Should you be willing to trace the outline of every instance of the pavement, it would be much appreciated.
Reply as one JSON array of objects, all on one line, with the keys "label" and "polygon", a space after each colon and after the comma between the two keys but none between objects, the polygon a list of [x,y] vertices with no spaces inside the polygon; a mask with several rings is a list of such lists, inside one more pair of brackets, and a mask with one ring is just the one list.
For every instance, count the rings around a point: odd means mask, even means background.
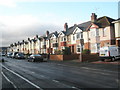
[{"label": "pavement", "polygon": [[94,89],[98,90],[111,89],[118,90],[120,86],[119,85],[119,65],[117,64],[106,64],[90,63],[88,62],[82,63],[74,61],[57,61],[39,62],[27,62],[27,60],[20,60],[8,58],[4,57],[7,62],[2,63],[2,73],[1,71],[2,79],[2,89],[12,89],[25,90],[23,89],[32,90],[56,90],[60,89],[67,90],[86,90],[90,89],[94,90]]}]

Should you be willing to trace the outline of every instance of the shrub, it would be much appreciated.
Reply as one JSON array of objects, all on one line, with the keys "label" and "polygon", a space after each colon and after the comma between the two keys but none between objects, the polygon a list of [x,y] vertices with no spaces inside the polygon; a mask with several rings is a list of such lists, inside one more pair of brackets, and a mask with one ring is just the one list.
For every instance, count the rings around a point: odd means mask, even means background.
[{"label": "shrub", "polygon": [[64,47],[66,48],[62,50],[64,56],[65,55],[70,55],[71,53],[71,51],[69,47]]},{"label": "shrub", "polygon": [[62,53],[62,51],[60,50],[55,50],[54,54],[55,53],[57,55],[61,55]]},{"label": "shrub", "polygon": [[92,52],[88,49],[85,49],[81,52],[84,54],[90,54]]}]

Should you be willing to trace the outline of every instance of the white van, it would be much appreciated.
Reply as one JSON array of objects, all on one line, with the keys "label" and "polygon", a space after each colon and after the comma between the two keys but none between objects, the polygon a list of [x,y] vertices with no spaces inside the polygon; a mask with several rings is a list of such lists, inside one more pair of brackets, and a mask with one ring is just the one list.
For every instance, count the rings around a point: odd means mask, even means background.
[{"label": "white van", "polygon": [[100,48],[99,55],[101,60],[110,59],[112,60],[110,61],[115,61],[113,60],[120,58],[120,47],[114,46],[108,46]]}]

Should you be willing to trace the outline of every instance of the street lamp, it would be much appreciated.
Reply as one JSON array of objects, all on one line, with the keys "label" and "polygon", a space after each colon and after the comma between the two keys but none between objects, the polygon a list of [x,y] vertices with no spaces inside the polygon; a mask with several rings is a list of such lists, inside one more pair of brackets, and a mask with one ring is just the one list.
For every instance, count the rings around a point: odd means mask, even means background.
[{"label": "street lamp", "polygon": [[80,56],[80,62],[82,62],[82,47],[84,44],[84,40],[82,36],[82,32],[81,32],[80,45],[80,53],[81,51]]}]

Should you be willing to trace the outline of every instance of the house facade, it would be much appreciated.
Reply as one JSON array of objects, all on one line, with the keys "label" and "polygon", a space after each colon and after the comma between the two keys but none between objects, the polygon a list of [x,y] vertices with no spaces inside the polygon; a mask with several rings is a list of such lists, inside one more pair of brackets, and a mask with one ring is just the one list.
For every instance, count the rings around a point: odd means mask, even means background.
[{"label": "house facade", "polygon": [[116,45],[120,47],[120,17],[119,19],[113,22],[115,26],[115,35],[116,41]]},{"label": "house facade", "polygon": [[[28,40],[24,41],[18,43],[18,46],[16,50],[16,45],[12,45],[11,48],[11,50],[15,51],[17,50],[26,54],[28,53],[31,54],[35,53],[35,54],[39,53],[40,54],[46,54],[44,53],[51,54],[55,54],[56,49],[57,50],[61,50],[61,51],[66,48],[64,47],[69,47],[71,51],[72,54],[77,54],[81,53],[84,49],[88,49],[91,50],[91,53],[98,53],[101,46],[102,47],[112,45],[113,45],[117,44],[119,47],[120,39],[120,20],[115,21],[115,20],[109,17],[105,16],[98,18],[97,19],[97,15],[94,13],[92,13],[91,18],[91,20],[80,24],[75,24],[69,28],[67,23],[64,24],[64,30],[58,33],[57,31],[51,33],[48,31],[46,31],[46,34],[42,36],[39,36],[37,35],[33,38],[32,39],[28,38]],[[115,27],[114,25],[115,23]]]}]

